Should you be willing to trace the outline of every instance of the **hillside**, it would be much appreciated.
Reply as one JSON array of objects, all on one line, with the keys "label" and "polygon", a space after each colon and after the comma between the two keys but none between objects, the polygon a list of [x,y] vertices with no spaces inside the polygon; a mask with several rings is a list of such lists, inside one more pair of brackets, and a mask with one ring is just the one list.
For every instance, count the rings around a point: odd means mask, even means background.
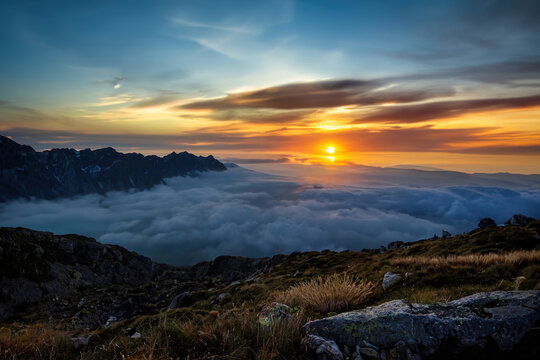
[{"label": "hillside", "polygon": [[21,145],[6,137],[0,135],[0,201],[6,201],[11,199],[35,197],[45,199],[52,199],[94,193],[102,194],[111,191],[123,191],[133,189],[144,190],[161,183],[168,177],[192,175],[204,171],[223,171],[227,168],[212,156],[204,157],[184,152],[178,154],[174,152],[164,157],[150,156],[135,153],[123,154],[110,147],[96,150],[54,149],[37,153],[31,146]]},{"label": "hillside", "polygon": [[[0,330],[0,353],[14,354],[18,358],[45,358],[53,352],[54,358],[81,359],[123,358],[138,359],[188,358],[192,359],[267,358],[279,359],[306,358],[310,346],[302,342],[306,330],[301,327],[308,322],[349,310],[359,309],[403,298],[411,303],[432,304],[449,301],[480,292],[526,290],[540,290],[540,222],[529,219],[521,225],[489,226],[464,234],[391,245],[388,249],[368,249],[361,251],[295,253],[260,259],[222,257],[190,267],[177,267],[153,263],[148,259],[116,246],[100,244],[91,239],[76,235],[59,236],[20,228],[4,228],[0,230],[1,311],[4,321]],[[364,285],[362,296],[347,304],[338,304],[335,311],[322,310],[314,302],[318,294],[311,290],[320,282],[337,287],[340,281],[355,286]],[[295,321],[278,323],[265,329],[259,312],[264,305],[269,306],[273,301],[287,303]],[[538,330],[534,325],[513,353],[518,359],[538,353]],[[294,289],[301,284],[306,299],[302,300]],[[499,355],[484,349],[479,358]],[[528,294],[539,301],[540,292]]]}]

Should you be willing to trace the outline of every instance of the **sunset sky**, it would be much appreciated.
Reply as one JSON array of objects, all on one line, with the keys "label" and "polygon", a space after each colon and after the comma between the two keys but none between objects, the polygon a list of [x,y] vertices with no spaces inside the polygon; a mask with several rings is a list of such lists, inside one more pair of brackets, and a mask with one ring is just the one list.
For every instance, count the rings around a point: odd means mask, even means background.
[{"label": "sunset sky", "polygon": [[537,1],[299,1],[285,0],[247,1],[49,1],[3,0],[0,6],[0,133],[39,150],[55,147],[93,148],[112,146],[119,150],[161,155],[184,150],[242,164],[292,163],[337,166],[365,165],[386,166],[409,164],[462,171],[540,173],[540,6]]}]

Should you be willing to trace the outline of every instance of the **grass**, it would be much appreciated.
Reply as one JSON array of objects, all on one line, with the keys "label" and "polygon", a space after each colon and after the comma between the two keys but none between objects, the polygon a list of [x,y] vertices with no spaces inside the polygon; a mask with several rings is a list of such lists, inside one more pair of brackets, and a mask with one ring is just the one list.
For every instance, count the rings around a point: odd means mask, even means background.
[{"label": "grass", "polygon": [[275,360],[281,359],[302,358],[305,354],[305,348],[300,344],[303,336],[302,327],[308,320],[300,314],[287,322],[279,322],[269,327],[263,327],[258,324],[256,315],[241,309],[217,316],[200,319],[183,319],[163,314],[149,319],[145,324],[138,324],[138,328],[143,327],[141,339],[134,340],[120,334],[101,334],[102,346],[81,354],[80,360],[115,359],[147,359],[157,360],[164,359],[238,359]]},{"label": "grass", "polygon": [[420,266],[446,267],[451,266],[466,266],[483,267],[504,264],[511,265],[536,264],[540,263],[540,250],[521,250],[504,253],[495,253],[477,254],[459,255],[437,256],[432,257],[422,256],[410,256],[392,259],[390,264],[400,266],[407,266],[411,265]]},{"label": "grass", "polygon": [[19,331],[15,334],[9,329],[2,329],[0,332],[0,359],[11,360],[27,359],[38,360],[51,360],[56,359],[61,360],[65,360],[73,358],[73,351],[70,337],[64,332],[56,331],[45,325],[43,326],[37,325],[28,327]]},{"label": "grass", "polygon": [[[78,308],[69,313],[67,319],[38,325],[35,317],[28,314],[37,310],[28,307],[17,318],[18,324],[0,324],[0,359],[58,359],[62,360],[133,359],[149,360],[194,359],[305,359],[306,353],[302,343],[302,326],[310,320],[352,309],[379,304],[393,299],[406,299],[413,303],[432,303],[457,299],[480,291],[540,289],[540,244],[536,234],[540,233],[540,221],[525,227],[500,227],[474,231],[444,239],[420,241],[408,244],[409,248],[381,253],[377,250],[335,252],[331,251],[296,253],[290,256],[283,262],[260,274],[260,279],[255,282],[242,282],[235,286],[217,281],[201,284],[199,290],[194,292],[195,302],[189,307],[167,311],[154,304],[150,307],[141,305],[143,313],[109,327],[84,330],[82,335],[94,334],[89,345],[80,352],[72,349],[70,337],[81,336],[80,330],[73,330],[69,318]],[[294,321],[279,322],[268,328],[261,327],[256,316],[262,305],[272,301],[284,302],[295,309]],[[136,299],[156,282],[139,287],[125,290],[118,286],[107,288],[107,293],[114,297]],[[410,274],[399,283],[384,292],[380,285],[383,277],[388,271]],[[73,296],[74,307],[83,295],[91,305],[103,300],[99,287]],[[122,333],[126,327],[136,328],[143,336],[139,339],[132,339]],[[222,292],[231,293],[226,301],[213,304],[209,302]],[[21,323],[26,324],[26,328],[19,331]]]},{"label": "grass", "polygon": [[291,306],[297,306],[323,314],[332,313],[337,313],[349,310],[352,306],[356,306],[362,303],[372,293],[374,286],[372,283],[364,280],[357,280],[346,274],[334,274],[329,276],[316,278],[291,287],[285,291],[273,294],[274,300]]}]

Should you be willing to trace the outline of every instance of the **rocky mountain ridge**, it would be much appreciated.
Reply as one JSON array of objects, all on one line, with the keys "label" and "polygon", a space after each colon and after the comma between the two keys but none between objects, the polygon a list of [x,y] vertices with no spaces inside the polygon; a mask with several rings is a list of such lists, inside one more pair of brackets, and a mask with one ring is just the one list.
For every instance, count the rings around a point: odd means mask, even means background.
[{"label": "rocky mountain ridge", "polygon": [[[112,293],[119,289],[143,287],[152,284],[157,285],[146,293],[145,303],[156,293],[162,297],[151,300],[156,304],[167,307],[173,292],[202,289],[216,281],[230,283],[259,273],[284,260],[285,255],[277,255],[271,258],[259,258],[255,259],[233,256],[221,256],[212,261],[205,261],[192,266],[177,266],[155,263],[149,258],[127,250],[119,246],[102,244],[91,238],[75,234],[61,235],[21,228],[0,228],[0,321],[7,319],[18,309],[32,303],[42,301],[46,303],[61,297],[70,296],[79,292],[84,293],[86,289],[98,287],[102,288],[109,287]],[[128,317],[137,313],[133,311],[122,315]],[[163,303],[163,292],[168,293]]]},{"label": "rocky mountain ridge", "polygon": [[226,167],[212,156],[202,157],[185,152],[173,153],[163,157],[142,155],[137,153],[121,153],[110,147],[96,150],[55,149],[39,152],[26,145],[21,145],[6,137],[0,135],[0,201],[6,201],[17,198],[33,198],[52,199],[94,193],[102,194],[111,191],[123,191],[131,189],[144,190],[161,183],[168,177],[194,175],[199,172],[210,171],[225,171]]}]

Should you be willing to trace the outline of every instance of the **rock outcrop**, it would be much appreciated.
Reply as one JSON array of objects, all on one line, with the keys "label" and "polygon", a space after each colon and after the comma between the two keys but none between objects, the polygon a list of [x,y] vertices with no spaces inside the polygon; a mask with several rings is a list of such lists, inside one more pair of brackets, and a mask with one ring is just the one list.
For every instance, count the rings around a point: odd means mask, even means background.
[{"label": "rock outcrop", "polygon": [[37,300],[44,296],[66,296],[81,288],[98,284],[127,284],[136,285],[151,281],[154,271],[153,262],[148,258],[129,251],[119,246],[101,244],[90,238],[77,235],[58,235],[21,228],[0,228],[0,287],[2,291],[2,298],[0,302],[0,320],[10,316],[17,306]]},{"label": "rock outcrop", "polygon": [[293,318],[291,314],[292,310],[289,306],[281,303],[273,302],[274,303],[267,304],[262,308],[258,315],[258,320],[260,324],[266,327],[276,324],[282,321],[289,321]]},{"label": "rock outcrop", "polygon": [[168,177],[192,175],[204,171],[223,171],[227,168],[220,162],[211,156],[206,157],[196,156],[187,152],[173,153],[163,157],[147,156],[135,153],[123,154],[110,147],[96,150],[53,149],[49,151],[37,152],[30,146],[21,145],[4,136],[0,136],[0,202],[22,197],[27,198],[33,197],[45,199],[52,199],[92,193],[105,193],[109,191],[122,191],[134,188],[139,190],[148,189],[155,185],[162,183]]},{"label": "rock outcrop", "polygon": [[248,258],[237,256],[220,256],[211,261],[206,261],[195,264],[188,270],[190,275],[195,279],[212,278],[227,282],[231,282],[243,279],[255,275],[280,263],[286,259],[286,255],[276,255],[272,257],[260,258]]},{"label": "rock outcrop", "polygon": [[[511,352],[540,317],[540,291],[529,291],[502,291],[486,293],[479,293],[454,301],[434,305],[410,304],[404,300],[396,300],[362,310],[345,313],[312,322],[306,325],[307,339],[313,358],[322,359],[362,358],[361,349],[369,348],[376,351],[378,358],[411,359],[439,359],[470,358],[480,353],[484,359],[495,358]],[[334,343],[342,355],[330,356],[335,350]]]},{"label": "rock outcrop", "polygon": [[387,289],[398,282],[403,278],[400,274],[389,272],[388,272],[384,274],[382,284],[383,289],[385,290]]},{"label": "rock outcrop", "polygon": [[484,218],[479,221],[478,226],[479,229],[484,229],[497,226],[494,220],[490,218]]},{"label": "rock outcrop", "polygon": [[520,226],[526,226],[531,222],[535,220],[536,219],[520,214],[515,214],[509,219],[505,222],[505,225]]}]

